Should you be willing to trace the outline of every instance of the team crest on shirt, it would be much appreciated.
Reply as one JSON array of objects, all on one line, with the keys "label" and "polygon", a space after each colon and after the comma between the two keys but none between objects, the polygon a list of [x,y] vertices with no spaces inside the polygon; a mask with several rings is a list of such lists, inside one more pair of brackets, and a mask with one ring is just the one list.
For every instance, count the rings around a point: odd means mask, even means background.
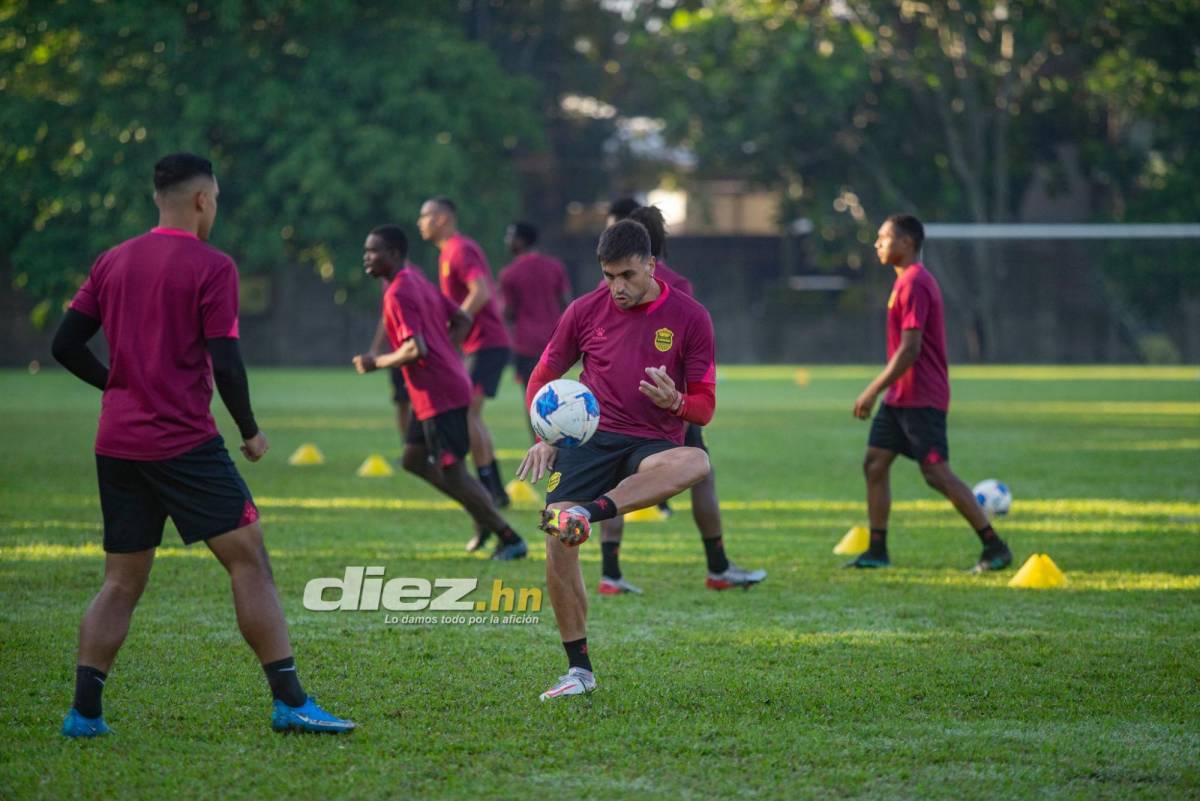
[{"label": "team crest on shirt", "polygon": [[657,350],[661,352],[667,352],[672,348],[674,340],[674,332],[668,328],[660,328],[655,332],[654,339],[654,344]]},{"label": "team crest on shirt", "polygon": [[553,492],[559,484],[562,476],[561,472],[556,471],[551,474],[548,480],[547,487],[547,491]]}]

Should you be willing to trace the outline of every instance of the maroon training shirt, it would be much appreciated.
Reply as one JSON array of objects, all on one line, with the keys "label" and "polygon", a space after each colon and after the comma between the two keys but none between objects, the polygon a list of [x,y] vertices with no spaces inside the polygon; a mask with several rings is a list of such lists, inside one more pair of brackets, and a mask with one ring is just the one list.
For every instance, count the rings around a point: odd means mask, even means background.
[{"label": "maroon training shirt", "polygon": [[884,402],[895,407],[933,407],[947,412],[950,400],[945,338],[943,301],[937,280],[919,263],[914,263],[898,275],[888,302],[887,329],[889,361],[899,347],[902,331],[914,329],[922,331],[922,346],[916,361],[888,390]]},{"label": "maroon training shirt", "polygon": [[715,382],[715,338],[710,315],[700,303],[656,279],[662,292],[655,301],[624,311],[615,304],[607,287],[600,288],[574,301],[566,310],[540,360],[556,373],[564,373],[582,356],[584,365],[580,381],[592,390],[601,407],[600,430],[647,439],[664,439],[682,444],[686,422],[660,407],[639,391],[640,380],[649,380],[644,368],[664,366],[680,391],[685,393],[689,382]]},{"label": "maroon training shirt", "polygon": [[127,241],[100,255],[69,307],[101,322],[110,350],[109,380],[103,394],[95,450],[100,455],[139,461],[158,461],[180,455],[219,435],[210,410],[213,382],[206,339],[238,337],[238,275],[233,259],[187,231],[155,227],[148,233]]},{"label": "maroon training shirt", "polygon": [[456,234],[443,244],[439,258],[439,281],[441,292],[459,307],[469,293],[469,284],[477,278],[486,281],[493,291],[493,295],[476,314],[473,325],[463,344],[463,352],[469,354],[483,349],[509,346],[508,336],[499,314],[494,281],[486,258],[477,243],[461,234]]},{"label": "maroon training shirt", "polygon": [[461,359],[449,338],[448,325],[458,306],[445,297],[417,269],[406,267],[395,275],[385,292],[383,302],[383,317],[387,333],[393,349],[398,349],[404,341],[418,334],[423,338],[427,349],[426,356],[402,366],[415,418],[422,421],[447,411],[468,406],[471,400],[471,385]]},{"label": "maroon training shirt", "polygon": [[568,278],[562,262],[536,252],[529,252],[519,256],[500,272],[499,280],[506,314],[512,321],[512,340],[514,353],[529,357],[537,357],[541,355],[561,315],[563,298],[569,295],[570,289]]}]

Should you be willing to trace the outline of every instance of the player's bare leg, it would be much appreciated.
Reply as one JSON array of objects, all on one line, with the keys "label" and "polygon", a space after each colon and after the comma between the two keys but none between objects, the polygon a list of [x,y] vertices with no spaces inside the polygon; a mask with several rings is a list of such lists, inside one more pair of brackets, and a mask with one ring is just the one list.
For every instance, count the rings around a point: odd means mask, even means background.
[{"label": "player's bare leg", "polygon": [[278,596],[260,524],[255,522],[246,526],[206,540],[206,544],[230,575],[237,622],[242,635],[264,665],[293,656],[286,622]]},{"label": "player's bare leg", "polygon": [[868,446],[864,459],[863,470],[867,491],[868,520],[870,529],[870,545],[868,549],[846,565],[847,567],[870,568],[885,567],[890,565],[886,541],[888,521],[891,507],[890,478],[890,469],[898,454],[894,451]]},{"label": "player's bare leg", "polygon": [[133,612],[147,584],[156,551],[152,548],[132,553],[106,553],[104,581],[101,588],[89,605],[82,619],[79,632],[78,665],[92,667],[104,673],[108,672],[128,632]]},{"label": "player's bare leg", "polygon": [[402,444],[406,442],[408,426],[411,420],[411,401],[404,400],[395,403],[397,424]]},{"label": "player's bare leg", "polygon": [[[579,545],[569,545],[563,542],[558,535],[548,530],[546,541],[546,572],[547,588],[555,618],[569,663],[568,672],[559,678],[556,684],[541,695],[543,701],[566,696],[586,694],[597,688],[587,647],[586,624],[588,607],[585,587],[579,561]],[[563,510],[578,505],[574,502],[560,502],[549,505],[543,514],[544,518],[556,516]]]},{"label": "player's bare leg", "polygon": [[921,471],[928,485],[947,497],[976,533],[983,546],[983,552],[972,572],[984,572],[1003,569],[1012,563],[1012,554],[1005,542],[997,535],[971,490],[951,469],[946,461],[921,464]]}]

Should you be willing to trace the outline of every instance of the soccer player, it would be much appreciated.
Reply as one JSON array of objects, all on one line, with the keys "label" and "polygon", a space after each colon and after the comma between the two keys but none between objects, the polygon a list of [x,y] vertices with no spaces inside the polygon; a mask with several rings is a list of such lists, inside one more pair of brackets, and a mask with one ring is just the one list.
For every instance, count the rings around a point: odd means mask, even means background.
[{"label": "soccer player", "polygon": [[491,271],[482,248],[458,231],[456,205],[447,197],[435,197],[425,202],[420,209],[418,227],[423,240],[433,242],[439,249],[439,282],[442,293],[466,312],[474,321],[462,346],[472,390],[468,414],[471,453],[481,482],[491,493],[501,509],[510,503],[495,457],[490,433],[483,420],[482,412],[485,400],[496,396],[503,370],[510,358],[509,341],[497,307]]},{"label": "soccer player", "polygon": [[[728,561],[723,544],[723,532],[714,472],[710,470],[709,474],[691,489],[692,513],[704,546],[708,570],[706,586],[717,591],[737,587],[747,588],[765,579],[766,574],[764,570],[747,571]],[[597,592],[602,595],[640,594],[641,590],[624,578],[620,566],[619,553],[624,527],[624,517],[615,517],[601,523],[601,577]],[[633,209],[626,217],[642,224],[649,234],[652,254],[655,260],[654,276],[678,291],[692,297],[691,282],[667,268],[662,258],[665,254],[665,221],[660,210],[652,206]],[[684,445],[708,451],[701,426],[689,422],[685,430]],[[673,282],[663,274],[668,273],[678,279]]]},{"label": "soccer player", "polygon": [[[392,400],[396,410],[396,420],[402,443],[407,441],[407,431],[411,418],[411,401],[404,378],[402,368],[394,367],[388,371],[392,393]],[[367,352],[369,356],[377,357],[386,351],[388,340],[385,325],[382,316],[371,344]],[[388,285],[387,281],[381,280],[381,285],[385,293]]]},{"label": "soccer player", "polygon": [[500,541],[491,557],[500,561],[526,557],[528,544],[503,520],[486,488],[467,472],[464,461],[470,447],[467,412],[472,397],[470,381],[454,347],[471,330],[471,316],[444,296],[417,269],[406,263],[408,240],[402,229],[391,224],[373,229],[364,242],[363,265],[368,275],[389,281],[382,303],[382,317],[392,350],[379,356],[357,355],[352,361],[360,374],[393,367],[401,368],[412,399],[414,420],[409,424],[402,462],[404,467],[462,505],[475,522],[476,534],[467,545],[468,552],[481,549],[489,533],[497,533]]},{"label": "soccer player", "polygon": [[649,234],[641,224],[627,219],[607,228],[598,241],[597,256],[607,285],[574,301],[566,310],[531,377],[526,396],[528,405],[545,384],[560,377],[582,357],[582,382],[594,392],[602,411],[598,431],[584,446],[560,450],[540,441],[527,451],[517,476],[536,482],[549,473],[547,504],[540,527],[547,533],[547,587],[568,661],[568,673],[541,696],[542,700],[591,692],[596,686],[586,642],[587,595],[579,565],[578,546],[589,538],[592,524],[655,504],[700,482],[710,471],[706,452],[683,444],[685,423],[707,424],[715,409],[715,342],[711,320],[702,305],[654,278]]},{"label": "soccer player", "polygon": [[562,262],[534,250],[538,237],[538,229],[529,222],[515,222],[507,227],[505,245],[515,259],[500,271],[499,279],[505,318],[510,325],[514,356],[514,371],[519,384],[525,386],[563,311],[571,299],[570,283]]},{"label": "soccer player", "polygon": [[[160,159],[153,174],[159,226],[100,255],[72,302],[52,342],[54,357],[75,375],[103,392],[95,451],[104,528],[105,574],[103,585],[87,609],[80,628],[74,703],[61,728],[65,737],[92,737],[110,733],[102,713],[102,690],[148,579],[166,519],[170,516],[186,545],[203,541],[230,574],[238,626],[263,666],[274,700],[273,729],[341,733],[356,725],[323,711],[301,687],[256,508],[248,488],[230,458],[210,412],[213,383],[240,430],[243,456],[255,463],[268,451],[268,441],[255,422],[238,344],[238,274],[231,257],[206,244],[217,213],[218,184],[209,160],[184,152]],[[86,344],[102,327],[110,348],[110,365],[101,364]]]},{"label": "soccer player", "polygon": [[888,391],[872,423],[863,467],[866,480],[870,537],[869,549],[846,565],[855,568],[877,568],[890,566],[886,540],[891,501],[889,478],[892,463],[899,453],[917,462],[928,485],[947,497],[975,531],[984,547],[973,573],[1004,569],[1012,563],[1012,553],[992,527],[970,489],[950,469],[946,421],[950,398],[945,339],[943,301],[938,283],[919,260],[925,232],[922,223],[910,214],[895,214],[887,218],[878,231],[875,249],[881,264],[895,268],[896,278],[887,309],[887,366],[854,401],[853,416],[866,421],[880,393]]}]

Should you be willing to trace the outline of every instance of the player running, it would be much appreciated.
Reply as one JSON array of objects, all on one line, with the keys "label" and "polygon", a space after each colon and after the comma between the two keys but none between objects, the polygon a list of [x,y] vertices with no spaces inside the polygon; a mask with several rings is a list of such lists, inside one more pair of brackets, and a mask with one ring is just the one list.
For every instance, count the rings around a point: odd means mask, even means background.
[{"label": "player running", "polygon": [[547,507],[543,512],[541,528],[547,533],[547,587],[568,661],[568,673],[541,696],[542,700],[591,692],[597,686],[587,648],[587,599],[576,547],[589,538],[592,524],[657,503],[702,481],[710,470],[707,454],[699,448],[683,446],[685,424],[708,424],[715,408],[715,340],[710,316],[698,302],[655,279],[649,234],[641,224],[626,219],[608,228],[599,239],[597,255],[607,285],[579,298],[568,307],[531,377],[527,392],[527,405],[545,384],[560,377],[582,357],[582,382],[593,391],[602,409],[598,431],[584,446],[560,450],[540,441],[528,450],[517,474],[536,482],[549,472]]},{"label": "player running", "polygon": [[874,247],[881,264],[895,268],[896,278],[887,309],[887,366],[856,399],[852,413],[859,419],[867,420],[881,391],[889,390],[872,423],[863,467],[866,480],[870,537],[869,549],[846,565],[855,568],[877,568],[890,566],[886,537],[891,502],[889,476],[892,463],[899,453],[917,462],[927,483],[948,498],[976,532],[984,548],[972,573],[1005,569],[1012,563],[1012,553],[992,527],[970,489],[950,470],[946,423],[950,397],[944,327],[944,310],[939,285],[919,259],[924,237],[923,224],[913,215],[893,214],[880,227]]},{"label": "player running", "polygon": [[[230,574],[238,626],[262,665],[274,699],[271,726],[276,730],[341,733],[353,730],[356,724],[327,713],[301,688],[253,497],[227,452],[210,411],[213,383],[239,429],[244,457],[255,463],[268,451],[268,441],[255,422],[238,344],[238,273],[231,257],[206,244],[216,216],[219,188],[209,160],[183,152],[162,158],[154,168],[154,200],[159,209],[159,226],[102,254],[72,301],[53,341],[53,354],[70,372],[103,392],[95,449],[100,498],[104,521],[105,579],[83,617],[80,629],[74,703],[60,730],[67,738],[93,737],[110,733],[102,713],[102,690],[147,582],[166,519],[170,516],[186,545],[203,541]],[[101,327],[109,344],[110,364],[106,368],[86,345]]]},{"label": "player running", "polygon": [[[706,584],[710,589],[721,590],[737,587],[747,588],[766,579],[764,570],[745,571],[729,561],[724,550],[722,525],[714,472],[710,470],[709,474],[691,489],[692,513],[705,550],[708,572]],[[624,530],[624,518],[619,516],[603,522],[601,526],[601,576],[598,591],[601,595],[640,594],[641,590],[624,578],[620,567],[619,552]],[[658,207],[637,207],[629,213],[627,218],[639,222],[647,229],[655,262],[654,276],[678,291],[693,297],[691,282],[669,269],[662,258],[665,254],[665,221]],[[708,451],[703,436],[703,427],[689,422],[685,430],[684,445]]]},{"label": "player running", "polygon": [[364,243],[363,266],[368,275],[389,281],[382,304],[382,318],[393,351],[377,356],[364,354],[353,357],[355,368],[361,374],[387,368],[401,367],[412,400],[414,420],[409,424],[402,462],[404,469],[420,477],[462,505],[475,522],[477,532],[467,545],[467,551],[479,551],[490,532],[498,534],[500,541],[491,557],[500,561],[525,558],[528,547],[501,516],[486,488],[469,474],[463,462],[470,447],[467,417],[472,387],[452,341],[460,341],[471,328],[471,317],[439,292],[417,269],[406,263],[408,240],[402,229],[391,224],[372,229]]},{"label": "player running", "polygon": [[514,356],[514,371],[519,384],[525,386],[563,311],[571,299],[570,283],[562,262],[534,250],[538,237],[538,229],[528,222],[515,222],[507,227],[505,245],[515,259],[500,271],[499,278],[505,318],[510,325]]},{"label": "player running", "polygon": [[473,324],[462,345],[472,389],[468,414],[471,452],[480,481],[491,493],[499,507],[507,507],[510,502],[502,481],[490,433],[483,420],[482,412],[485,400],[496,396],[503,370],[510,358],[508,337],[498,311],[491,271],[482,249],[472,240],[458,232],[456,205],[446,197],[435,197],[425,202],[420,209],[418,227],[423,240],[432,242],[439,248],[439,280],[441,292],[473,319]]},{"label": "player running", "polygon": [[[393,367],[388,370],[390,384],[392,388],[392,400],[396,410],[396,420],[402,444],[407,441],[407,432],[411,417],[411,402],[401,367]],[[376,357],[386,352],[389,346],[385,323],[381,315],[374,337],[366,354]],[[381,290],[385,293],[389,284],[387,280],[380,279]],[[404,267],[416,267],[410,263],[406,262]]]}]

